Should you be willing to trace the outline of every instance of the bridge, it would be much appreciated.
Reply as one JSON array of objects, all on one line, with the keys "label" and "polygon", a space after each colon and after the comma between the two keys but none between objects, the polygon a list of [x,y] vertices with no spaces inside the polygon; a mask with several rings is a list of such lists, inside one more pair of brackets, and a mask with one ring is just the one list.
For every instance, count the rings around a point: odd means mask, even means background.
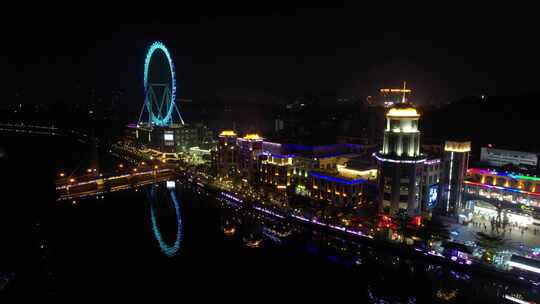
[{"label": "bridge", "polygon": [[58,127],[52,126],[46,126],[30,124],[26,124],[21,122],[22,123],[0,123],[0,132],[23,133],[30,134],[49,135],[56,136],[61,135]]},{"label": "bridge", "polygon": [[56,191],[58,195],[57,201],[72,200],[92,196],[97,196],[108,193],[157,183],[169,180],[175,178],[175,170],[172,168],[153,168],[149,170],[139,171],[105,177],[88,177],[90,176],[62,178],[56,182]]}]

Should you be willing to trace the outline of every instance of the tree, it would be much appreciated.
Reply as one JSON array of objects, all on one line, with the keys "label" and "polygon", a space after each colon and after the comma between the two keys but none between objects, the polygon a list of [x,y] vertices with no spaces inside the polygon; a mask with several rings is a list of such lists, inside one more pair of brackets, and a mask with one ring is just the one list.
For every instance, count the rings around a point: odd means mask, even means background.
[{"label": "tree", "polygon": [[421,228],[417,231],[416,235],[424,241],[426,247],[428,247],[432,241],[444,241],[449,239],[450,233],[447,225],[438,217],[433,217],[429,220],[425,220],[422,225]]},{"label": "tree", "polygon": [[405,238],[410,236],[414,234],[414,232],[412,228],[411,227],[411,223],[412,219],[408,214],[406,210],[402,209],[398,211],[394,217],[394,219],[396,226],[396,231]]},{"label": "tree", "polygon": [[489,235],[483,232],[476,232],[476,239],[479,245],[484,251],[482,258],[485,261],[491,263],[497,251],[501,250],[507,243],[505,239],[500,235],[495,234]]}]

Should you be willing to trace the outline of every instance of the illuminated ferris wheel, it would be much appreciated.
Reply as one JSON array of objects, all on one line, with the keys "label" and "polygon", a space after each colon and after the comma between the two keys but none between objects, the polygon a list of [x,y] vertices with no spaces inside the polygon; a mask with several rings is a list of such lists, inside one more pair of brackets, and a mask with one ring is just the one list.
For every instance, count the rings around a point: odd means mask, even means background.
[{"label": "illuminated ferris wheel", "polygon": [[178,122],[184,124],[182,117],[176,103],[176,87],[175,70],[171,55],[169,51],[163,43],[156,41],[150,47],[146,55],[144,66],[144,103],[140,113],[138,122],[158,126],[169,126]]},{"label": "illuminated ferris wheel", "polygon": [[[147,194],[150,205],[150,215],[153,232],[161,250],[167,257],[172,257],[176,255],[180,249],[182,241],[183,229],[181,210],[180,205],[177,199],[175,191],[175,181],[167,181],[167,189],[163,190],[155,185],[151,185],[149,189],[147,189]],[[176,235],[174,243],[171,244],[165,241],[164,237],[160,231],[157,221],[156,208],[159,203],[169,200],[173,204],[176,215]]]}]

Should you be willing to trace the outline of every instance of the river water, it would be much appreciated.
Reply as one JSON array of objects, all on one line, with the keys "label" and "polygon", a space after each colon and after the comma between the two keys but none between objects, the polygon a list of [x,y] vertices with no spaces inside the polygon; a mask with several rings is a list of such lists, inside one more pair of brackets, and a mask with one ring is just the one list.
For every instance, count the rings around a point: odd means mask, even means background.
[{"label": "river water", "polygon": [[0,234],[2,242],[0,256],[0,295],[12,298],[30,298],[51,300],[114,296],[133,299],[143,296],[180,301],[209,300],[218,297],[224,301],[250,302],[268,300],[292,301],[327,300],[366,303],[494,303],[503,302],[504,294],[538,303],[537,290],[531,287],[505,283],[385,252],[362,243],[358,243],[238,206],[234,202],[217,199],[181,182],[174,182],[174,188],[167,188],[166,183],[75,201],[56,202],[53,180],[59,169],[76,168],[88,155],[86,145],[60,137],[0,135],[2,182],[3,192],[0,209]]}]

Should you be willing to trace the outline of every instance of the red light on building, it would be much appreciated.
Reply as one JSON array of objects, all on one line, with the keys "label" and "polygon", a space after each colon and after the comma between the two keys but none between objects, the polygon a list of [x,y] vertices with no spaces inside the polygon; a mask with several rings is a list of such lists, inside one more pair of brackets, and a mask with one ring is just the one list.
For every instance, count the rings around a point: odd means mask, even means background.
[{"label": "red light on building", "polygon": [[421,226],[422,223],[421,222],[422,219],[421,216],[415,216],[413,219],[414,224],[417,226]]}]

